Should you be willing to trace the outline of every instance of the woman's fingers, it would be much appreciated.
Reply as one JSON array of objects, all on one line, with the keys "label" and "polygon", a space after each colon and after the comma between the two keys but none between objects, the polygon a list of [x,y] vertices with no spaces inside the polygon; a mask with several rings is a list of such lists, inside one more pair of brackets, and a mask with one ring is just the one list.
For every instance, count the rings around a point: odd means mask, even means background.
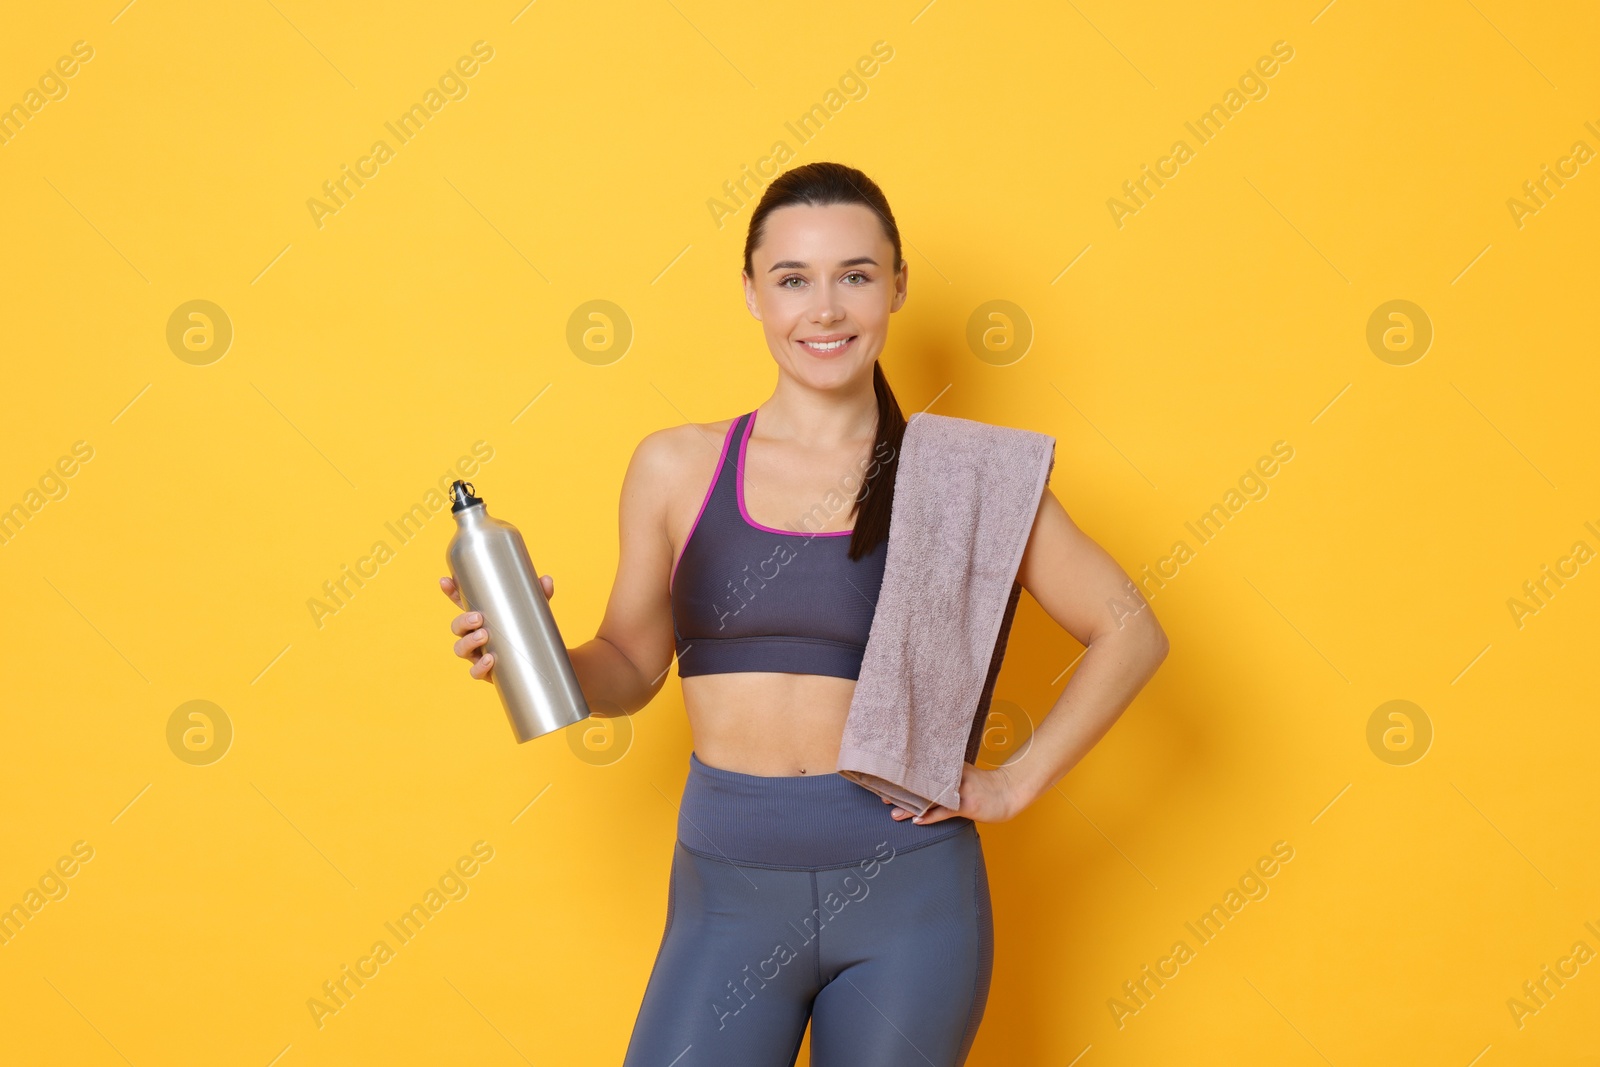
[{"label": "woman's fingers", "polygon": [[[477,611],[464,611],[451,621],[451,631],[460,638],[454,643],[454,654],[471,662],[470,673],[474,679],[491,680],[495,657],[483,649],[489,639],[482,613]],[[441,590],[459,607],[466,608],[453,577],[446,576],[440,579]],[[540,576],[540,583],[547,600],[554,596],[554,581],[552,575]]]},{"label": "woman's fingers", "polygon": [[[477,628],[467,633],[458,640],[455,645],[457,655],[472,662],[468,673],[475,679],[488,680],[494,664],[494,656],[482,648],[488,641],[487,629]],[[469,613],[459,618],[463,619],[471,618],[474,613]]]},{"label": "woman's fingers", "polygon": [[[480,627],[468,629],[454,644],[455,653],[458,657],[475,660],[479,655],[478,650],[488,642],[488,634],[486,628]],[[458,617],[458,620],[470,618],[471,614]]]},{"label": "woman's fingers", "polygon": [[[455,655],[470,661],[469,672],[474,679],[493,681],[490,677],[495,657],[482,649],[489,639],[481,611],[464,611],[451,620],[451,632],[460,638],[453,645]],[[441,590],[459,607],[466,608],[453,577],[445,576],[440,579]],[[547,597],[550,591],[547,587]]]},{"label": "woman's fingers", "polygon": [[486,652],[481,654],[469,671],[474,679],[486,680],[493,668],[494,655]]}]

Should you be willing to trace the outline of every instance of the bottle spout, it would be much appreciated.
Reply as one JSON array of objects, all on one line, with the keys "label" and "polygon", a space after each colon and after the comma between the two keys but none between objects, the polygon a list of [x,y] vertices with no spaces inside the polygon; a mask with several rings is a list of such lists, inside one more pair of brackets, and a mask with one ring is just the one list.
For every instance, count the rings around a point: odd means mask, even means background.
[{"label": "bottle spout", "polygon": [[475,495],[475,487],[470,483],[463,480],[456,480],[451,484],[450,491],[452,502],[451,513],[457,513],[471,507],[482,505],[484,501]]}]

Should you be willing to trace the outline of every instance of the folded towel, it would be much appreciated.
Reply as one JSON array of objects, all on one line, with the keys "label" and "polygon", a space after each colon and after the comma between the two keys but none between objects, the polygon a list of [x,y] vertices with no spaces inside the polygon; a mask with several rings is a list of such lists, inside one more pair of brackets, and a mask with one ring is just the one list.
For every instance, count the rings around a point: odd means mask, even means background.
[{"label": "folded towel", "polygon": [[883,580],[843,736],[837,770],[845,777],[919,815],[936,804],[959,809],[962,764],[975,761],[989,705],[1022,588],[1015,577],[1054,461],[1055,438],[1037,432],[920,412],[908,420],[898,462]]}]

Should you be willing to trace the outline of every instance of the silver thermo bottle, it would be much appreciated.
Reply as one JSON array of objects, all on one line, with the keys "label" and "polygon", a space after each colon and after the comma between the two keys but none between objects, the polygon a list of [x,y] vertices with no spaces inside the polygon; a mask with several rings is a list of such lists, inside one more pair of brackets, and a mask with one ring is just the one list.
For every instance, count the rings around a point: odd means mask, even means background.
[{"label": "silver thermo bottle", "polygon": [[494,655],[492,677],[519,744],[586,719],[591,714],[524,541],[516,526],[490,516],[471,484],[457,479],[451,484],[452,512],[458,527],[447,548],[447,564],[467,610],[481,612],[490,637],[483,649]]}]

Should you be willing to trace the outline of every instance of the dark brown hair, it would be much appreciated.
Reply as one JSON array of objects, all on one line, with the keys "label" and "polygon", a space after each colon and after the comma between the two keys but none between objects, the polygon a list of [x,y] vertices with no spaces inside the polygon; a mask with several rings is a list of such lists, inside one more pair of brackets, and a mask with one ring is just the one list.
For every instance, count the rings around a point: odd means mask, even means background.
[{"label": "dark brown hair", "polygon": [[[753,251],[763,240],[766,217],[775,209],[793,205],[827,206],[837,204],[860,204],[875,211],[894,250],[893,274],[898,274],[903,262],[900,234],[886,198],[879,186],[860,170],[835,162],[816,162],[787,170],[767,186],[751,217],[744,252],[744,272],[754,280]],[[878,428],[870,466],[853,507],[855,521],[848,554],[851,561],[860,559],[888,537],[894,483],[906,421],[879,362],[874,362],[873,378],[878,410]]]}]

